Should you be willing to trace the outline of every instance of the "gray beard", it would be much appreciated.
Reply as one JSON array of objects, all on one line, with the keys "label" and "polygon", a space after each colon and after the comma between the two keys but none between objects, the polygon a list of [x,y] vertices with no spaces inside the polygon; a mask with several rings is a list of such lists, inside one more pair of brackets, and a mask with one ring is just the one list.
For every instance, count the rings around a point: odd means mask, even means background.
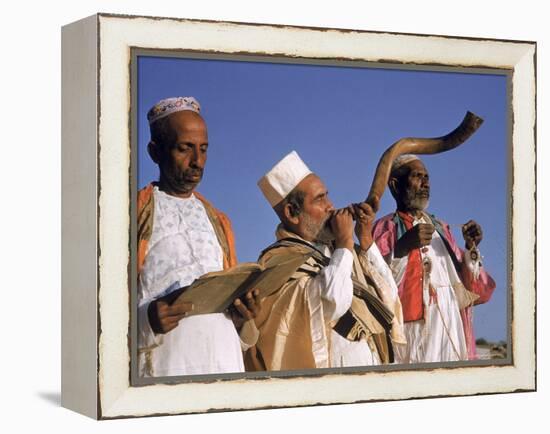
[{"label": "gray beard", "polygon": [[306,234],[308,238],[313,239],[315,242],[323,244],[330,244],[335,238],[329,225],[328,224],[328,218],[320,224],[313,222],[310,217],[307,213],[303,213]]},{"label": "gray beard", "polygon": [[429,198],[416,198],[414,199],[413,199],[407,204],[409,209],[411,209],[421,211],[425,210],[429,205]]},{"label": "gray beard", "polygon": [[422,197],[416,196],[416,193],[414,193],[409,190],[406,195],[405,202],[406,207],[411,210],[422,211],[426,209],[429,205],[429,197]]},{"label": "gray beard", "polygon": [[315,236],[315,241],[322,244],[330,245],[335,239],[335,237],[329,225],[327,224],[323,226],[323,227],[318,233],[316,237]]}]

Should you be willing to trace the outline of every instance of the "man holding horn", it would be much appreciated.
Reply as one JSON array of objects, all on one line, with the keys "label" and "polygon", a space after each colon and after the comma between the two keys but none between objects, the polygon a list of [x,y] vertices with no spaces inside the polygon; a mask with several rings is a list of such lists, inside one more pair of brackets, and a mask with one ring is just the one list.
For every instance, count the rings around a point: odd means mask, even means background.
[{"label": "man holding horn", "polygon": [[[374,213],[368,204],[362,203],[339,210],[335,210],[323,181],[305,165],[296,152],[291,152],[271,169],[257,184],[281,221],[276,231],[277,242],[264,250],[258,261],[268,266],[271,259],[300,252],[312,254],[285,284],[262,302],[262,310],[255,320],[260,333],[257,345],[250,350],[245,358],[247,369],[262,370],[282,370],[374,365],[393,361],[394,344],[406,344],[403,337],[401,306],[390,270],[373,242],[371,234]],[[354,230],[359,242],[355,244],[353,238]]]},{"label": "man holding horn", "polygon": [[374,238],[381,252],[391,265],[398,286],[404,314],[405,328],[408,344],[406,351],[401,356],[404,363],[438,362],[476,359],[476,354],[472,315],[472,305],[488,302],[495,288],[495,282],[481,266],[480,254],[477,248],[482,239],[482,231],[480,225],[471,220],[461,227],[466,251],[459,248],[447,223],[426,212],[430,195],[430,184],[428,171],[422,161],[415,155],[406,154],[398,157],[392,164],[388,184],[397,206],[396,211],[378,220],[374,227]]}]

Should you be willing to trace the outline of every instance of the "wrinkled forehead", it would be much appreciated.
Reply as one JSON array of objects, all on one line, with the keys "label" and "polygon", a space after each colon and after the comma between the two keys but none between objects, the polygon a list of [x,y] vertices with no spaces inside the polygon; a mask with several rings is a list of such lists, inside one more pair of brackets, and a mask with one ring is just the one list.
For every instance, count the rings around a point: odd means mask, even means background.
[{"label": "wrinkled forehead", "polygon": [[417,173],[428,173],[428,171],[426,167],[422,161],[418,160],[413,160],[405,165],[406,169],[404,172],[404,175],[408,176],[409,174],[414,172]]},{"label": "wrinkled forehead", "polygon": [[193,133],[194,134],[207,134],[207,129],[206,124],[201,115],[192,111],[181,111],[172,114],[167,117],[167,122],[168,126],[174,133],[179,134]]},{"label": "wrinkled forehead", "polygon": [[314,198],[327,192],[327,188],[321,179],[316,175],[316,174],[312,173],[307,176],[298,184],[296,188],[303,192],[306,198]]}]

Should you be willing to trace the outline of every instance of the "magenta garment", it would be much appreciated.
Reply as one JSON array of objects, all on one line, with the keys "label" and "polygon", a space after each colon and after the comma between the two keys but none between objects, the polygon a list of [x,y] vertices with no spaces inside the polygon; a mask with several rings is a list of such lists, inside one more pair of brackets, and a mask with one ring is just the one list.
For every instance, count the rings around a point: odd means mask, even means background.
[{"label": "magenta garment", "polygon": [[[478,295],[479,299],[475,303],[476,305],[485,303],[489,301],[496,286],[495,282],[482,266],[478,279],[474,280],[472,275],[468,268],[464,263],[464,251],[457,244],[451,232],[448,224],[437,218],[443,229],[445,238],[456,256],[459,263],[463,265],[457,273],[465,287],[470,291]],[[391,213],[381,218],[375,222],[373,229],[373,237],[383,257],[386,258],[392,253],[396,242],[397,232],[397,226],[394,220],[395,213]],[[477,358],[476,353],[476,348],[474,331],[473,326],[473,312],[471,306],[460,311],[464,329],[469,359],[473,360]],[[400,295],[402,292],[402,285],[405,279],[397,283]]]}]

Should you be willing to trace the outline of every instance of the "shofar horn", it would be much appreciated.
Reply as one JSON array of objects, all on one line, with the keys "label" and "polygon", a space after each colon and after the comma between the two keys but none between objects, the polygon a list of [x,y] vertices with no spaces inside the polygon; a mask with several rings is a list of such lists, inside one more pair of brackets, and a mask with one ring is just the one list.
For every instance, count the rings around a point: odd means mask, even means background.
[{"label": "shofar horn", "polygon": [[454,130],[445,136],[434,138],[402,138],[389,147],[382,156],[377,167],[366,202],[377,212],[379,208],[379,203],[389,179],[391,167],[395,159],[402,154],[432,154],[441,153],[456,148],[467,140],[480,126],[483,122],[483,119],[468,111],[460,125]]}]

